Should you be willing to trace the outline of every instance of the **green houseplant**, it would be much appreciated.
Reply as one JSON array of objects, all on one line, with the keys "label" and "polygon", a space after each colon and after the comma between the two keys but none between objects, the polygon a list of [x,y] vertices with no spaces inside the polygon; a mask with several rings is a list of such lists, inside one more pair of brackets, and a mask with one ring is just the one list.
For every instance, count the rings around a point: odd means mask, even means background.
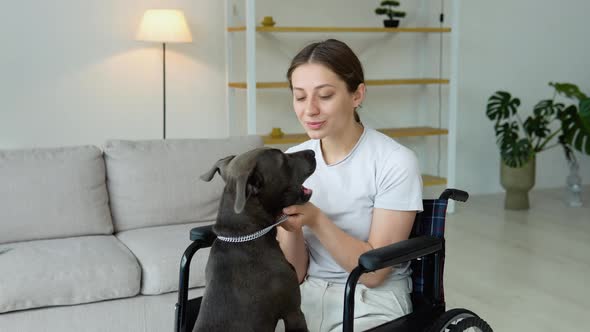
[{"label": "green houseplant", "polygon": [[395,18],[403,18],[407,14],[403,11],[394,9],[400,5],[400,1],[386,0],[381,1],[380,6],[375,9],[375,14],[380,15],[385,15],[389,18],[384,21],[384,27],[399,27],[399,20]]},{"label": "green houseplant", "polygon": [[494,128],[501,157],[501,184],[506,190],[505,208],[510,209],[525,209],[529,208],[528,192],[534,184],[536,154],[560,145],[564,152],[566,160],[570,163],[576,163],[574,149],[586,154],[590,154],[590,99],[576,85],[569,83],[548,83],[555,90],[552,98],[539,101],[533,108],[533,113],[524,119],[519,114],[520,99],[513,97],[507,91],[498,91],[488,99],[486,114],[489,119],[494,122]]}]

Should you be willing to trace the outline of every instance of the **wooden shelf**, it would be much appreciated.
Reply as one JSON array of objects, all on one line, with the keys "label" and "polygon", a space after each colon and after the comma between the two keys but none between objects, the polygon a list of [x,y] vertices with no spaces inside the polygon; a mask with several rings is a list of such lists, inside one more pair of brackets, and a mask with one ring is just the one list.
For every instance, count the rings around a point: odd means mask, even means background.
[{"label": "wooden shelf", "polygon": [[[386,32],[390,33],[401,32],[426,33],[444,33],[451,32],[451,28],[447,27],[414,27],[394,28],[372,27],[279,27],[270,27],[256,26],[256,32],[359,32],[363,33],[372,32]],[[228,32],[235,32],[246,31],[246,27],[244,26],[227,27]]]},{"label": "wooden shelf", "polygon": [[[289,86],[288,82],[260,82],[256,83],[256,88],[260,89],[277,88],[288,88]],[[231,82],[227,85],[232,88],[242,89],[246,89],[247,87],[247,83],[243,82]]]},{"label": "wooden shelf", "polygon": [[428,127],[424,126],[425,127],[413,127],[395,128],[379,129],[377,130],[391,137],[409,137],[426,136],[447,135],[449,130],[441,128]]},{"label": "wooden shelf", "polygon": [[413,78],[408,79],[393,79],[371,80],[365,80],[366,85],[371,86],[376,86],[397,85],[414,85],[437,84],[447,84],[450,82],[448,79],[426,78],[419,78],[417,79]]},{"label": "wooden shelf", "polygon": [[[370,80],[366,80],[365,83],[368,86],[376,86],[399,85],[414,85],[437,84],[447,84],[451,81],[448,79],[426,78],[409,78],[405,79],[392,79]],[[256,82],[256,88],[260,89],[279,88],[289,88],[288,82]],[[247,89],[247,83],[243,82],[231,82],[227,85],[232,88],[243,89]]]},{"label": "wooden shelf", "polygon": [[446,178],[439,177],[425,174],[423,174],[422,177],[423,182],[423,186],[429,186],[444,185],[448,184]]},{"label": "wooden shelf", "polygon": [[[424,136],[445,135],[449,134],[447,129],[428,127],[405,127],[403,128],[395,128],[379,129],[377,130],[391,137],[409,137]],[[273,137],[269,135],[263,136],[263,140],[265,145],[286,144],[293,144],[302,143],[310,138],[305,134],[285,134],[281,137]]]}]

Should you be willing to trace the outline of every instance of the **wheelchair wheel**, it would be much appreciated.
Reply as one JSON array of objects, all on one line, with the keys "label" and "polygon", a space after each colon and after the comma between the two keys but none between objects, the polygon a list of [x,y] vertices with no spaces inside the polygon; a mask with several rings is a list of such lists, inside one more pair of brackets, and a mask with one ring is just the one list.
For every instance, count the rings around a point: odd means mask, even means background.
[{"label": "wheelchair wheel", "polygon": [[491,332],[493,331],[489,325],[485,321],[479,317],[470,317],[462,320],[450,328],[451,332],[475,331],[487,332]]},{"label": "wheelchair wheel", "polygon": [[452,309],[442,314],[427,331],[430,332],[483,332],[493,332],[490,326],[476,314],[466,309],[459,309]]}]

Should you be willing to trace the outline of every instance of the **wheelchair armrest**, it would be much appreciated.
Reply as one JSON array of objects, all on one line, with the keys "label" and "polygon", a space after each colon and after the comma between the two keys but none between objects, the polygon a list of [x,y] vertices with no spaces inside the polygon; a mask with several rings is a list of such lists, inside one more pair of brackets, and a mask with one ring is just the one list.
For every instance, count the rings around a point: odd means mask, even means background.
[{"label": "wheelchair armrest", "polygon": [[216,236],[212,229],[214,225],[209,225],[203,226],[193,228],[190,232],[190,241],[202,241],[201,247],[210,247],[216,238]]},{"label": "wheelchair armrest", "polygon": [[441,199],[446,200],[451,199],[456,201],[465,202],[468,200],[469,194],[465,191],[457,189],[449,188],[443,191],[439,197],[439,199]]},{"label": "wheelchair armrest", "polygon": [[385,247],[375,249],[362,254],[359,258],[359,265],[351,271],[347,280],[345,288],[343,323],[343,332],[349,332],[353,331],[354,304],[354,294],[357,283],[363,273],[370,272],[425,256],[443,250],[443,239],[430,236],[420,236],[409,240],[401,241]]},{"label": "wheelchair armrest", "polygon": [[366,272],[370,272],[412,260],[438,251],[443,248],[443,240],[432,236],[422,236],[413,238],[395,243],[391,245],[366,252],[359,257],[359,264]]}]

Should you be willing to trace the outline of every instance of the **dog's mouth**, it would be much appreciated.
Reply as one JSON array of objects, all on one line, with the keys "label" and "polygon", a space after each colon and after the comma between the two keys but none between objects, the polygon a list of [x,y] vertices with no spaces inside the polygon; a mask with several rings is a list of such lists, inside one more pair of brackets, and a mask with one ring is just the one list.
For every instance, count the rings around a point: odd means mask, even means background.
[{"label": "dog's mouth", "polygon": [[311,198],[312,194],[313,191],[310,189],[302,185],[301,188],[301,199],[303,202],[307,202]]}]

